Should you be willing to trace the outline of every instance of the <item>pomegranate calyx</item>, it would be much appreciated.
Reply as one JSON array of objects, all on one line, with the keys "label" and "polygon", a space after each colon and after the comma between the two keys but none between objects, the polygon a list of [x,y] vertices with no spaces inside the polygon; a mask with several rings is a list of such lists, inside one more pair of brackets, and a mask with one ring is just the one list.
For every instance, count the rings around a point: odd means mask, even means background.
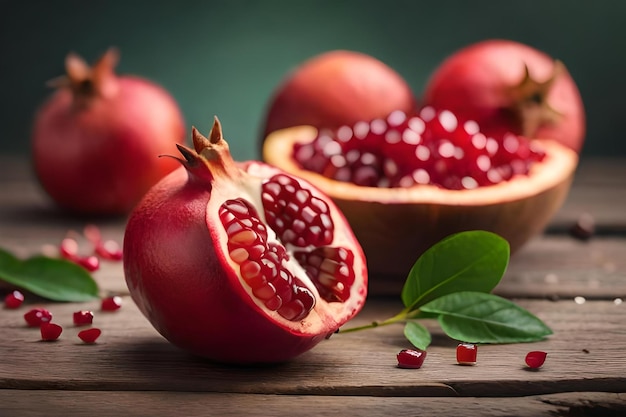
[{"label": "pomegranate calyx", "polygon": [[555,109],[548,103],[547,98],[554,85],[555,81],[565,72],[565,65],[560,61],[555,59],[553,69],[551,75],[544,81],[540,82],[531,76],[528,66],[524,63],[524,75],[520,83],[509,88],[509,96],[511,100],[511,104],[508,110],[511,111],[516,119],[520,123],[522,135],[528,137],[535,137],[538,130],[541,126],[548,125],[555,125],[564,115]]},{"label": "pomegranate calyx", "polygon": [[71,52],[66,56],[65,63],[66,75],[61,76],[51,80],[46,84],[50,87],[59,89],[66,88],[71,90],[74,97],[74,105],[78,108],[83,108],[88,105],[95,97],[110,98],[116,95],[119,88],[114,70],[119,60],[119,52],[114,48],[109,48],[98,60],[92,67],[78,54]]}]

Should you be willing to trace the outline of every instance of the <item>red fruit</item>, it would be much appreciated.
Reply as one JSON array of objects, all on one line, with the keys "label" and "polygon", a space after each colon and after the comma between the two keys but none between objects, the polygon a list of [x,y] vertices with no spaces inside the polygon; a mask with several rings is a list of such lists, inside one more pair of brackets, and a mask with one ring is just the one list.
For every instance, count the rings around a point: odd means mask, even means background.
[{"label": "red fruit", "polygon": [[525,356],[525,361],[528,367],[532,369],[537,369],[541,367],[544,363],[548,353],[541,351],[531,351]]},{"label": "red fruit", "polygon": [[471,45],[452,54],[435,70],[425,89],[424,98],[425,104],[450,110],[465,118],[477,121],[485,134],[500,136],[508,131],[531,138],[546,138],[555,140],[579,152],[583,144],[586,129],[584,109],[579,90],[564,65],[543,52],[524,44],[505,40],[488,40]]},{"label": "red fruit", "polygon": [[477,353],[478,347],[476,344],[466,343],[460,343],[457,347],[456,351],[456,355],[458,364],[463,365],[475,365],[477,360]]},{"label": "red fruit", "polygon": [[533,163],[543,159],[544,152],[531,144],[528,139],[510,134],[493,138],[484,136],[476,122],[460,120],[450,111],[426,107],[417,115],[407,115],[397,110],[384,119],[376,119],[370,123],[359,122],[353,126],[344,126],[336,130],[321,130],[313,141],[294,145],[293,158],[305,169],[316,172],[338,181],[351,182],[361,186],[390,188],[429,184],[449,189],[473,189],[481,186],[492,185],[510,179],[515,175],[527,175]]},{"label": "red fruit", "polygon": [[40,327],[41,339],[44,341],[53,341],[57,340],[60,336],[63,330],[61,326],[57,324],[53,323],[43,323]]},{"label": "red fruit", "polygon": [[368,55],[351,51],[337,50],[324,53],[307,60],[286,77],[275,92],[269,104],[263,138],[275,130],[301,125],[311,125],[316,127],[337,128],[343,125],[352,125],[361,120],[371,120],[383,117],[395,110],[410,112],[414,110],[415,98],[408,84],[399,74],[382,62]]},{"label": "red fruit", "polygon": [[90,344],[95,342],[101,334],[102,333],[100,329],[98,328],[89,328],[91,329],[86,329],[81,331],[78,333],[78,337],[84,342]]},{"label": "red fruit", "polygon": [[112,296],[102,299],[101,304],[101,310],[106,311],[115,311],[121,308],[122,304],[122,298],[119,296]]},{"label": "red fruit", "polygon": [[24,301],[24,296],[20,291],[16,290],[15,290],[5,296],[5,308],[10,309],[16,309],[20,307]]},{"label": "red fruit", "polygon": [[417,350],[411,349],[403,349],[397,354],[398,368],[420,369],[426,357],[427,353],[426,351],[418,349]]},{"label": "red fruit", "polygon": [[124,242],[124,270],[130,294],[139,308],[161,334],[173,343],[195,354],[218,361],[244,363],[285,361],[308,350],[353,317],[363,307],[367,289],[366,263],[361,249],[344,217],[327,197],[309,184],[259,162],[236,165],[229,152],[219,123],[216,118],[209,140],[193,129],[194,151],[181,146],[183,166],[154,187],[132,213],[127,224]]},{"label": "red fruit", "polygon": [[93,321],[93,317],[94,317],[92,312],[87,310],[82,310],[73,313],[73,321],[76,326],[90,325]]},{"label": "red fruit", "polygon": [[57,204],[66,209],[80,213],[114,215],[128,212],[151,186],[177,166],[171,162],[156,157],[161,154],[173,152],[176,144],[184,141],[184,125],[180,111],[167,91],[142,78],[116,75],[113,71],[119,57],[115,50],[110,50],[91,68],[78,56],[71,54],[66,57],[67,77],[57,80],[56,84],[59,88],[39,110],[35,116],[32,139],[32,150],[34,166],[41,185]]},{"label": "red fruit", "polygon": [[29,327],[35,327],[40,326],[45,323],[49,323],[52,319],[52,315],[47,309],[41,308],[34,308],[25,313],[24,317]]}]

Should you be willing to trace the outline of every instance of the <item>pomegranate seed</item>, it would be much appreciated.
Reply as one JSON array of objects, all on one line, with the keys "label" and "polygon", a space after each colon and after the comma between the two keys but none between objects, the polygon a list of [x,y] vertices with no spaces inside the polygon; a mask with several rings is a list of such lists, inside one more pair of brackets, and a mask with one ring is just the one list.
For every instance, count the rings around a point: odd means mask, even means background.
[{"label": "pomegranate seed", "polygon": [[537,369],[541,367],[544,363],[548,353],[541,351],[531,351],[525,356],[525,361],[528,367],[532,369]]},{"label": "pomegranate seed", "polygon": [[85,227],[83,232],[85,236],[94,246],[94,253],[102,259],[113,261],[118,261],[122,260],[123,253],[118,242],[111,240],[103,241],[100,230],[96,225],[90,224]]},{"label": "pomegranate seed", "polygon": [[458,364],[463,365],[475,365],[477,360],[477,345],[469,343],[460,343],[457,347],[456,351],[456,355]]},{"label": "pomegranate seed", "polygon": [[[527,138],[506,132],[495,138],[486,138],[475,121],[464,121],[448,110],[439,110],[432,107],[424,107],[418,114],[409,115],[396,111],[391,113],[386,121],[382,119],[374,120],[370,123],[358,122],[353,127],[343,126],[335,131],[321,130],[313,142],[295,145],[293,157],[304,169],[311,170],[338,181],[351,182],[361,186],[382,187],[409,187],[419,184],[430,184],[451,189],[471,189],[500,182],[519,174],[527,174],[532,163],[544,159],[545,153],[531,144]],[[420,174],[417,180],[412,177],[418,169]]]},{"label": "pomegranate seed", "polygon": [[78,264],[83,267],[90,272],[93,272],[99,269],[99,259],[95,256],[85,256],[87,257],[78,258],[74,261]]},{"label": "pomegranate seed", "polygon": [[76,326],[90,325],[93,321],[93,317],[94,317],[92,312],[87,310],[81,310],[83,311],[78,311],[73,313],[73,321]]},{"label": "pomegranate seed", "polygon": [[52,315],[47,309],[41,308],[34,308],[25,313],[24,318],[27,322],[28,326],[33,327],[41,326],[42,324],[49,323],[52,319]]},{"label": "pomegranate seed", "polygon": [[398,368],[416,369],[420,369],[426,357],[427,353],[426,351],[418,349],[417,350],[411,349],[403,349],[397,354]]},{"label": "pomegranate seed", "polygon": [[84,330],[83,330],[78,333],[78,337],[84,342],[90,344],[95,342],[101,334],[101,330],[98,328],[92,328]]},{"label": "pomegranate seed", "polygon": [[60,325],[53,323],[43,323],[40,328],[41,339],[45,341],[53,341],[58,339],[61,334],[63,329]]},{"label": "pomegranate seed", "polygon": [[5,307],[9,309],[15,309],[19,308],[22,304],[24,300],[24,296],[20,291],[16,290],[15,290],[5,296]]},{"label": "pomegranate seed", "polygon": [[115,311],[121,308],[122,302],[122,298],[118,296],[112,296],[102,299],[101,305],[101,309],[104,311]]}]

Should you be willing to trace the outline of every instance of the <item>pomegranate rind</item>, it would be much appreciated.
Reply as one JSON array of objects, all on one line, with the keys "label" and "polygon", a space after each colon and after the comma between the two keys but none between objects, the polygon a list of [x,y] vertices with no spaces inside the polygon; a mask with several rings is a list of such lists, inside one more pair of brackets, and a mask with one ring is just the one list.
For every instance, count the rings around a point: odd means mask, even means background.
[{"label": "pomegranate rind", "polygon": [[[208,184],[206,178],[197,176],[182,167],[164,178],[147,193],[131,215],[127,223],[124,240],[124,274],[132,299],[158,332],[175,345],[196,355],[217,361],[242,364],[286,361],[309,350],[361,310],[367,291],[367,271],[363,253],[355,237],[350,248],[356,252],[355,272],[360,275],[354,286],[352,299],[341,307],[328,307],[328,303],[318,300],[315,307],[315,314],[306,320],[290,322],[271,313],[251,297],[249,288],[244,287],[239,276],[233,272],[232,261],[225,252],[225,236],[214,223],[219,221],[217,214],[209,215],[207,210],[214,210],[217,203],[233,196],[251,198],[256,193],[260,194],[260,178],[245,180],[246,173],[239,170],[236,181],[245,181],[245,185]],[[334,216],[341,216],[330,200],[326,199]],[[224,169],[217,176],[228,176]],[[205,170],[200,175],[210,176]],[[224,181],[225,177],[214,181]]]},{"label": "pomegranate rind", "polygon": [[[516,251],[529,240],[543,231],[550,220],[562,205],[569,191],[578,162],[578,155],[573,150],[548,139],[537,139],[546,153],[544,160],[533,165],[528,176],[518,176],[506,182],[470,190],[449,190],[429,185],[418,185],[406,188],[386,188],[364,187],[350,183],[336,181],[311,171],[301,169],[292,156],[294,144],[311,142],[317,136],[317,129],[311,126],[299,126],[274,132],[267,137],[263,150],[263,158],[266,162],[294,175],[304,178],[332,198],[348,220],[366,255],[370,276],[381,281],[404,279],[421,253],[440,240],[451,234],[468,230],[487,230],[500,235],[509,241],[512,253]],[[374,278],[369,280],[374,285]]]},{"label": "pomegranate rind", "polygon": [[395,70],[376,58],[359,52],[344,50],[333,50],[312,57],[301,64],[284,78],[274,93],[268,105],[267,114],[262,139],[275,130],[306,124],[330,128],[353,124],[361,120],[369,120],[385,116],[395,110],[413,111],[416,106],[416,100],[410,86]]}]

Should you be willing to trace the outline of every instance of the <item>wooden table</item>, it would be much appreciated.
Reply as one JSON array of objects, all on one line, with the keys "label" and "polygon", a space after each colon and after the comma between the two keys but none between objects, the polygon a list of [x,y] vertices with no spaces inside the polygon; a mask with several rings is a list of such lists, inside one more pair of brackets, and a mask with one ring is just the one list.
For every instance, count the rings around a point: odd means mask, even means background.
[{"label": "wooden table", "polygon": [[[496,293],[509,297],[544,320],[555,332],[545,341],[529,344],[480,346],[478,365],[471,367],[455,365],[455,342],[444,335],[435,323],[426,323],[434,337],[422,370],[408,370],[396,368],[396,352],[409,346],[399,325],[362,332],[335,335],[311,351],[284,365],[260,367],[228,367],[194,358],[166,342],[141,315],[128,296],[120,263],[108,263],[94,275],[104,292],[124,294],[124,306],[115,313],[100,313],[98,302],[76,303],[37,303],[48,307],[65,330],[59,341],[52,343],[39,342],[39,331],[26,327],[22,317],[26,308],[0,311],[0,416],[180,416],[204,415],[293,416],[297,415],[448,416],[471,415],[551,416],[626,415],[626,302],[620,303],[626,296],[626,159],[582,160],[570,196],[544,236],[535,239],[516,255]],[[88,220],[65,217],[51,207],[33,179],[26,161],[0,157],[0,245],[23,257],[39,252],[44,244],[56,245],[69,229],[80,230]],[[364,311],[350,324],[357,325],[389,317],[402,307],[395,289],[374,285]],[[95,322],[104,332],[96,345],[84,345],[76,336],[78,329],[72,326],[72,312],[87,308],[95,311]],[[589,241],[582,241],[569,236],[568,231],[584,211],[595,216],[598,231]],[[547,363],[538,371],[527,371],[523,365],[524,355],[531,350],[548,351]],[[124,220],[96,221],[107,238],[122,240]]]}]

